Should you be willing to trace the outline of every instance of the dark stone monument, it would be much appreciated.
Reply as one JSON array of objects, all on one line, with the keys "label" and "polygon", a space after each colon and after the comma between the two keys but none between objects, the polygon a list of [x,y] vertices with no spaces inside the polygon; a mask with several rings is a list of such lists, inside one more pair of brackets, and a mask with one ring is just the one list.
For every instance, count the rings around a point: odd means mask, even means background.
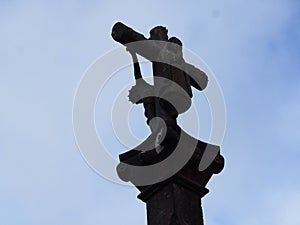
[{"label": "dark stone monument", "polygon": [[[114,40],[126,46],[127,51],[131,54],[134,64],[134,75],[136,83],[129,92],[129,100],[135,104],[142,104],[145,110],[145,115],[152,134],[145,141],[135,148],[125,153],[119,155],[120,163],[117,168],[118,175],[122,180],[133,183],[140,192],[138,198],[145,202],[147,206],[147,217],[148,225],[203,225],[203,218],[201,202],[201,198],[207,194],[208,190],[205,186],[213,175],[221,172],[224,166],[224,159],[221,155],[219,146],[212,145],[193,138],[181,129],[176,122],[179,114],[187,110],[191,106],[192,91],[191,86],[201,91],[205,88],[208,82],[207,76],[203,71],[184,61],[182,54],[182,43],[177,37],[168,38],[167,29],[161,26],[157,26],[151,30],[149,39],[118,21],[112,28],[112,36]],[[154,85],[148,84],[142,77],[136,53],[152,62],[154,81]],[[204,170],[198,169],[205,151],[217,152]],[[171,82],[166,85],[166,80]],[[168,163],[164,164],[167,159]]]}]

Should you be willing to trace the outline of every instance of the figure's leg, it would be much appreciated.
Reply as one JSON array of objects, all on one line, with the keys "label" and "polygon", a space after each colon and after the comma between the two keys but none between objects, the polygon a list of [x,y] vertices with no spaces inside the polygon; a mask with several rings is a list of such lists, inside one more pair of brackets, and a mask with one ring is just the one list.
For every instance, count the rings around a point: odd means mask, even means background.
[{"label": "figure's leg", "polygon": [[[155,116],[155,98],[153,97],[147,97],[142,99],[144,108],[144,111],[145,109],[144,114],[147,119],[147,124],[150,126],[150,122]],[[151,131],[152,131],[151,127],[150,127]]]},{"label": "figure's leg", "polygon": [[165,126],[167,130],[165,131],[166,135],[164,142],[168,141],[168,140],[174,143],[179,140],[180,134],[180,130],[181,130],[177,124],[177,120],[178,114],[177,110],[167,101],[163,99],[159,99],[159,101],[157,103],[156,112],[157,116],[161,118],[165,123]]}]

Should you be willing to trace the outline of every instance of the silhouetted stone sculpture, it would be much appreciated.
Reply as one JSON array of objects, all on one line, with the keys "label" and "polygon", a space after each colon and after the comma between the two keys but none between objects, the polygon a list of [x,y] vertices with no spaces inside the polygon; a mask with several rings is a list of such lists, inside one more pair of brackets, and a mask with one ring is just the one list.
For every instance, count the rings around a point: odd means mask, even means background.
[{"label": "silhouetted stone sculpture", "polygon": [[[177,124],[177,118],[179,114],[186,111],[191,106],[192,91],[191,86],[202,91],[207,85],[208,79],[205,73],[192,65],[185,62],[183,58],[181,41],[175,37],[168,38],[167,29],[161,26],[156,27],[151,30],[149,39],[123,24],[119,22],[114,25],[112,32],[113,39],[127,47],[127,51],[131,54],[134,65],[134,75],[136,83],[129,92],[129,100],[135,104],[143,104],[147,121],[151,131],[150,136],[139,146],[119,156],[121,162],[116,169],[121,180],[132,182],[141,192],[138,197],[147,204],[147,215],[148,225],[196,225],[203,224],[201,198],[209,192],[205,187],[212,175],[221,172],[224,166],[224,159],[219,152],[219,146],[208,144],[192,137],[183,131]],[[154,174],[135,171],[130,167],[146,167],[158,164],[171,157],[176,150],[184,157],[185,151],[189,159],[182,165],[175,171],[167,174],[156,182],[141,182],[141,179]],[[136,53],[151,61],[154,79],[154,85],[148,84],[142,76]],[[204,152],[213,149],[219,153],[204,171],[199,171],[198,167]],[[138,41],[144,41],[142,46],[132,44]],[[182,147],[178,150],[178,146],[182,144],[181,137],[185,137]],[[157,173],[167,171],[167,167],[163,167]],[[172,163],[167,166],[172,168]],[[174,106],[172,99],[176,102]],[[177,163],[176,158],[173,163]]]}]

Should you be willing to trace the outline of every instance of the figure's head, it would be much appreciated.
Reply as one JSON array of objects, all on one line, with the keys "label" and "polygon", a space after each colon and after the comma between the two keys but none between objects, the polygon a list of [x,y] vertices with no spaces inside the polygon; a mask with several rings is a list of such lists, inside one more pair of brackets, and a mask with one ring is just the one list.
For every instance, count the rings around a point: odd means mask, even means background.
[{"label": "figure's head", "polygon": [[157,26],[153,28],[150,31],[150,40],[158,40],[167,41],[168,39],[168,34],[167,36],[168,30],[167,31],[166,27],[161,26]]},{"label": "figure's head", "polygon": [[170,42],[174,43],[182,47],[183,45],[181,41],[176,37],[172,37],[169,39],[169,43]]},{"label": "figure's head", "polygon": [[168,47],[170,48],[168,49],[175,53],[182,57],[182,45],[183,45],[181,41],[176,37],[171,37],[168,41],[172,43],[173,43],[175,44],[170,44]]}]

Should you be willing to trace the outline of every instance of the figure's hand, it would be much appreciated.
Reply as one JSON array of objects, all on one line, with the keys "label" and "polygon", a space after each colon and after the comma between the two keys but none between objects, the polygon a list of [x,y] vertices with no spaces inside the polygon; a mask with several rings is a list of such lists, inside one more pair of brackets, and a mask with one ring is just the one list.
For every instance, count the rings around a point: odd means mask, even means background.
[{"label": "figure's hand", "polygon": [[142,103],[142,99],[140,94],[138,92],[135,87],[137,86],[133,86],[129,91],[129,96],[128,94],[129,101],[135,104],[137,104]]},{"label": "figure's hand", "polygon": [[142,100],[144,96],[144,94],[152,90],[152,86],[145,82],[146,81],[140,80],[139,80],[137,84],[132,87],[129,91],[129,96],[128,94],[129,101],[135,104],[143,103],[142,102]]}]

